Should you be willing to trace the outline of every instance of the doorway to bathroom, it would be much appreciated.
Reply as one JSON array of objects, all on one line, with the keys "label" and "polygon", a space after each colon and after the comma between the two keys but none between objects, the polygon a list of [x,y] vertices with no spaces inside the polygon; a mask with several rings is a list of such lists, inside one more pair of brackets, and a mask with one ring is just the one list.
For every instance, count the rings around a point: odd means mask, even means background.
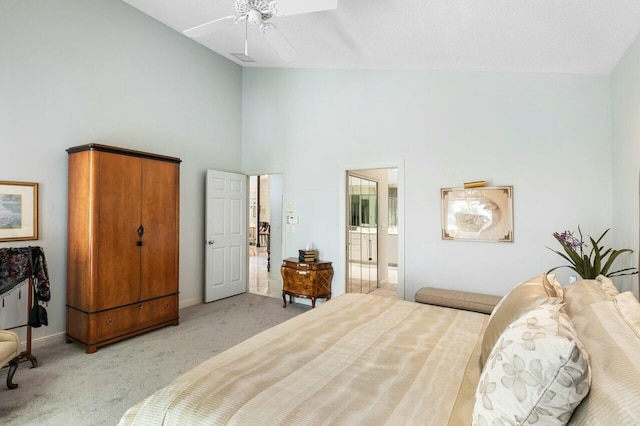
[{"label": "doorway to bathroom", "polygon": [[347,214],[346,293],[371,293],[396,297],[398,289],[398,169],[394,168],[382,168],[378,169],[347,170],[347,197],[346,206]]}]

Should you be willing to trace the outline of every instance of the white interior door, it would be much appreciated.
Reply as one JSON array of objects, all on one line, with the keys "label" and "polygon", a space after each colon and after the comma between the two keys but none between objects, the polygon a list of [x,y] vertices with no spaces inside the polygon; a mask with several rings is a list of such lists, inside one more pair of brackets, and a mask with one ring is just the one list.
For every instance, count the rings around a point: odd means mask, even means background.
[{"label": "white interior door", "polygon": [[247,292],[247,228],[247,176],[240,174],[231,173],[213,170],[207,170],[206,185],[206,223],[205,227],[206,245],[205,302],[210,302],[242,293]]}]

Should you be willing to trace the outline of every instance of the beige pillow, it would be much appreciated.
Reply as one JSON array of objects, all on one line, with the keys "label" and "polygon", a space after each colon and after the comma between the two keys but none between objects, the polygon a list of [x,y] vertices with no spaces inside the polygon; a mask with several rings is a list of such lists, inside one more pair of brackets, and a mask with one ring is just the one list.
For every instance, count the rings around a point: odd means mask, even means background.
[{"label": "beige pillow", "polygon": [[640,304],[633,294],[630,292],[625,292],[617,295],[614,299],[614,303],[618,312],[622,318],[629,326],[634,333],[640,338]]},{"label": "beige pillow", "polygon": [[555,274],[544,274],[526,281],[515,286],[498,304],[493,311],[490,318],[483,337],[481,356],[480,361],[483,367],[498,338],[510,324],[526,313],[546,303],[557,304],[562,302],[562,293],[558,294],[558,290],[560,286],[555,277]]},{"label": "beige pillow", "polygon": [[566,311],[570,318],[571,318],[583,309],[594,303],[605,302],[613,300],[619,293],[618,289],[616,288],[611,279],[601,275],[599,275],[596,279],[580,280],[567,285],[563,289],[563,301],[566,305]]},{"label": "beige pillow", "polygon": [[610,300],[616,297],[619,293],[619,291],[611,279],[602,275],[596,276],[596,281],[600,282],[600,287],[604,295]]},{"label": "beige pillow", "polygon": [[588,356],[576,333],[573,325],[561,306],[545,304],[527,313],[507,328],[493,349],[482,373],[476,393],[473,415],[473,426],[537,424],[542,425],[565,425],[571,417],[574,410],[587,395],[590,387],[591,373]]},{"label": "beige pillow", "polygon": [[562,287],[560,283],[557,279],[555,274],[546,274],[547,279],[555,291],[556,295],[557,298],[563,299],[563,291]]},{"label": "beige pillow", "polygon": [[[590,303],[570,317],[581,340],[589,354],[592,373],[592,381],[590,393],[576,409],[571,419],[573,425],[637,425],[640,418],[640,337],[634,324],[638,305],[631,298],[631,294],[622,293],[613,300]],[[586,287],[592,287],[595,281],[591,280]]]}]

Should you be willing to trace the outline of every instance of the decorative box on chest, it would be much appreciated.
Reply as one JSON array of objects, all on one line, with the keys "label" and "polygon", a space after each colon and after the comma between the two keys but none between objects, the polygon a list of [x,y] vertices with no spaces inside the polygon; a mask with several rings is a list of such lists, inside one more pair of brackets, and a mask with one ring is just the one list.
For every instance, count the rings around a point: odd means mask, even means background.
[{"label": "decorative box on chest", "polygon": [[323,261],[318,261],[306,263],[299,262],[297,258],[288,258],[283,260],[281,269],[281,273],[283,280],[283,291],[282,295],[284,303],[284,307],[286,307],[286,295],[289,295],[289,303],[292,303],[292,297],[305,297],[311,299],[312,303],[312,308],[315,307],[316,298],[324,298],[328,300],[331,298],[331,284],[334,273],[331,262]]}]

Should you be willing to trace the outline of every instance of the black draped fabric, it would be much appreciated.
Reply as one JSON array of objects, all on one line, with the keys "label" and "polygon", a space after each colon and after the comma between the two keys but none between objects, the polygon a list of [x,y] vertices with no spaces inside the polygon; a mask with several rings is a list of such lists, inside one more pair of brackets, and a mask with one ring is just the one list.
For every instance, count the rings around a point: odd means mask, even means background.
[{"label": "black draped fabric", "polygon": [[41,247],[21,247],[19,248],[0,248],[0,295],[4,295],[8,294],[33,276],[36,284],[35,294],[36,300],[45,301],[49,301],[51,296],[49,279],[44,251]]}]

